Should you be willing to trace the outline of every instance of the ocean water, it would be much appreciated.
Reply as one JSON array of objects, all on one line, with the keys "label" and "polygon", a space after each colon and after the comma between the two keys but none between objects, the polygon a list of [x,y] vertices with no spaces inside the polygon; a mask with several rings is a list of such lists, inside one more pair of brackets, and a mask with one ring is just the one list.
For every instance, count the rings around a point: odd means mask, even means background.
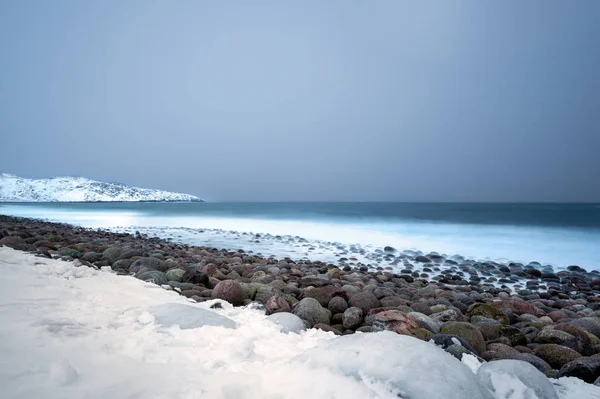
[{"label": "ocean water", "polygon": [[331,261],[349,252],[344,251],[351,245],[373,252],[388,245],[401,250],[436,252],[450,256],[459,255],[477,260],[514,261],[526,263],[534,261],[560,269],[571,265],[600,270],[600,204],[478,204],[414,203],[62,203],[0,204],[0,214],[31,217],[71,223],[94,228],[108,228],[120,231],[138,231],[186,243],[232,249],[242,249],[276,257],[289,256],[293,258]]}]

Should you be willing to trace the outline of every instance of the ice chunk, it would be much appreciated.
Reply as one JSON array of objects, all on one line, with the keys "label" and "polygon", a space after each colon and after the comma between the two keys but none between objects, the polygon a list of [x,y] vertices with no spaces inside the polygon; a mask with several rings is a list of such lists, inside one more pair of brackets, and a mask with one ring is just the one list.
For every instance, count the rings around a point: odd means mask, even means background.
[{"label": "ice chunk", "polygon": [[289,332],[298,333],[306,329],[304,322],[297,316],[291,313],[282,312],[273,314],[267,317],[267,321],[268,320],[281,326],[281,332],[286,333],[291,333]]},{"label": "ice chunk", "polygon": [[173,303],[166,303],[168,304],[158,305],[151,308],[151,312],[153,315],[157,324],[167,327],[179,324],[179,328],[183,330],[197,328],[205,326],[218,326],[226,328],[235,328],[236,324],[233,320],[220,315],[215,312],[207,310],[197,307],[183,304]]},{"label": "ice chunk", "polygon": [[529,363],[518,360],[500,360],[482,364],[477,372],[477,376],[482,384],[494,393],[498,398],[511,399],[558,399],[557,394],[551,382],[539,370]]},{"label": "ice chunk", "polygon": [[477,372],[481,365],[480,361],[474,356],[470,354],[466,353],[464,354],[463,354],[461,358],[461,362],[467,366],[473,373],[477,373]]},{"label": "ice chunk", "polygon": [[334,339],[306,352],[292,360],[293,363],[303,363],[311,368],[318,369],[332,373],[342,373],[348,377],[376,388],[387,397],[391,396],[414,399],[461,399],[468,398],[489,399],[493,398],[490,392],[480,385],[476,377],[469,368],[453,357],[434,345],[415,338],[385,331],[376,333],[344,336]]}]

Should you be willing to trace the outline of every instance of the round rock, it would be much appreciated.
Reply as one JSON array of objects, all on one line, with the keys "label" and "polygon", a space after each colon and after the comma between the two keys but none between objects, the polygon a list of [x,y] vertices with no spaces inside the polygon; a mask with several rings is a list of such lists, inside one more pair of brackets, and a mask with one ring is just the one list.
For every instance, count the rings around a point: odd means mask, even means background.
[{"label": "round rock", "polygon": [[226,301],[230,303],[235,306],[242,305],[244,298],[244,293],[241,287],[237,281],[231,280],[220,281],[212,290],[211,299],[221,299]]}]

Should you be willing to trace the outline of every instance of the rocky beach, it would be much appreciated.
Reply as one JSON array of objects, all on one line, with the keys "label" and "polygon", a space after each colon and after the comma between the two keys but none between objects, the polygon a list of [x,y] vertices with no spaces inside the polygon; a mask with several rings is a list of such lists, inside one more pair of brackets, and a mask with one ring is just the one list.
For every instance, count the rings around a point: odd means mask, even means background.
[{"label": "rocky beach", "polygon": [[220,307],[223,300],[236,307],[244,306],[262,310],[274,320],[279,320],[289,328],[301,330],[311,328],[341,335],[387,331],[434,343],[459,360],[467,353],[482,362],[517,360],[532,366],[548,378],[576,377],[590,384],[600,385],[600,272],[575,266],[557,272],[539,264],[477,262],[467,259],[448,259],[436,253],[416,254],[387,247],[379,256],[387,262],[405,265],[400,273],[354,261],[351,255],[335,263],[267,258],[243,252],[188,245],[138,233],[118,233],[24,218],[0,216],[0,244],[42,258],[60,259],[80,267],[108,270],[158,285],[196,302],[213,301],[211,307]]}]

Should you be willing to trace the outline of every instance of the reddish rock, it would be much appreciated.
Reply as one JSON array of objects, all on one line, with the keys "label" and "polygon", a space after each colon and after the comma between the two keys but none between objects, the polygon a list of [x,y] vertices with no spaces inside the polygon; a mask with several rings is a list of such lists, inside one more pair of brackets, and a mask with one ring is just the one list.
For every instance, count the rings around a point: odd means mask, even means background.
[{"label": "reddish rock", "polygon": [[328,307],[330,300],[334,297],[339,296],[345,298],[347,294],[342,288],[330,285],[325,286],[304,290],[304,298],[313,298],[317,300],[323,307]]},{"label": "reddish rock", "polygon": [[337,329],[329,325],[322,323],[318,323],[313,326],[313,328],[321,330],[328,332],[332,332],[336,335],[342,335],[342,333]]},{"label": "reddish rock", "polygon": [[215,264],[209,264],[207,265],[206,265],[202,268],[202,272],[208,276],[211,277],[221,280],[224,280],[226,277]]},{"label": "reddish rock", "polygon": [[269,297],[265,305],[268,315],[275,313],[282,312],[290,312],[291,309],[287,301],[283,297],[276,295]]},{"label": "reddish rock", "polygon": [[242,304],[244,297],[244,293],[239,283],[233,280],[225,280],[218,283],[214,288],[211,295],[212,299],[221,299],[226,301],[230,303],[235,306],[238,306]]},{"label": "reddish rock", "polygon": [[539,317],[544,316],[545,312],[528,302],[524,301],[512,300],[501,300],[503,301],[494,302],[493,304],[497,309],[507,308],[517,315],[526,314],[532,314]]},{"label": "reddish rock", "polygon": [[402,335],[407,335],[422,339],[425,338],[423,333],[419,325],[416,321],[409,317],[407,313],[397,310],[388,310],[375,314],[373,321],[372,330],[373,332],[380,331],[392,331]]},{"label": "reddish rock", "polygon": [[8,236],[0,239],[0,244],[9,247],[16,249],[22,250],[26,249],[27,245],[23,239],[21,237],[17,236]]},{"label": "reddish rock", "polygon": [[553,311],[547,314],[547,316],[551,318],[554,322],[556,322],[560,320],[569,317],[564,312],[560,311]]}]

